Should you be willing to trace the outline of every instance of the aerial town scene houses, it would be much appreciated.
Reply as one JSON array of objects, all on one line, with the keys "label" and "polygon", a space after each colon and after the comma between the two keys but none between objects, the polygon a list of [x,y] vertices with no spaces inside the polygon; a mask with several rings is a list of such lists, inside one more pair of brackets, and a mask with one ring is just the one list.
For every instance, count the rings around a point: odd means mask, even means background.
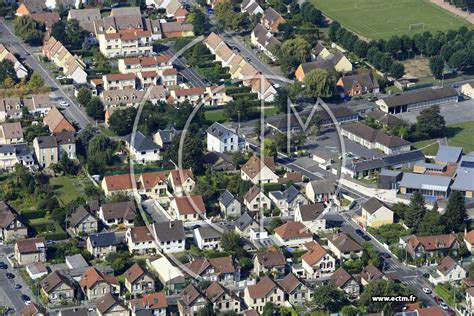
[{"label": "aerial town scene houses", "polygon": [[474,148],[474,99],[472,6],[469,2],[413,0],[402,4],[380,0],[350,2],[329,0],[281,1],[230,0],[190,2],[182,0],[92,1],[19,0],[0,4],[0,276],[0,313],[16,315],[178,315],[182,316],[207,315],[474,315]]}]

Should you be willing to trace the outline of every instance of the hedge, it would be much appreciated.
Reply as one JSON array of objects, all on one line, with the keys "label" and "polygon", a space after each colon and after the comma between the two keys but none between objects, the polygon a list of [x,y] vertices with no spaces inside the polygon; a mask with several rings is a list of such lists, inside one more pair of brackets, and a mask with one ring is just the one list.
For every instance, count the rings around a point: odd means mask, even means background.
[{"label": "hedge", "polygon": [[34,219],[45,217],[46,213],[46,210],[31,210],[29,211],[25,211],[21,212],[21,215],[25,218],[29,220]]},{"label": "hedge", "polygon": [[[231,95],[234,99],[234,100],[236,99],[245,98],[249,98],[251,100],[256,100],[258,96],[257,95],[256,93],[236,93]],[[259,104],[261,103],[259,102],[258,102]]]},{"label": "hedge", "polygon": [[251,87],[242,86],[238,87],[232,86],[228,87],[227,87],[226,91],[228,95],[232,95],[231,96],[235,94],[245,93],[249,93],[251,91],[250,88]]}]

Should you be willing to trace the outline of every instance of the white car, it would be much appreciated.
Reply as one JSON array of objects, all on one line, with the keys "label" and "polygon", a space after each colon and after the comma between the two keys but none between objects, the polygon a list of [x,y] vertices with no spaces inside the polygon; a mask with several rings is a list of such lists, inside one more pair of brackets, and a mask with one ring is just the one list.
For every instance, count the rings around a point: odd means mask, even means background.
[{"label": "white car", "polygon": [[62,80],[67,78],[64,76],[58,76],[57,75],[56,80]]},{"label": "white car", "polygon": [[69,106],[68,102],[64,101],[62,101],[59,103],[61,107],[69,107]]},{"label": "white car", "polygon": [[431,289],[427,288],[424,288],[422,289],[425,294],[431,294],[432,293]]},{"label": "white car", "polygon": [[444,302],[442,302],[439,304],[440,306],[443,310],[447,310],[449,309],[449,305]]}]

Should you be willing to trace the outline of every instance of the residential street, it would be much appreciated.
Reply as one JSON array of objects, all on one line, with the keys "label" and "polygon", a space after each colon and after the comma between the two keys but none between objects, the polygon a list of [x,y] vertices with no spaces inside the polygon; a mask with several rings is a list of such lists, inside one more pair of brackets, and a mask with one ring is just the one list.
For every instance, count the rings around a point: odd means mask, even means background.
[{"label": "residential street", "polygon": [[[206,82],[204,80],[193,68],[186,66],[186,64],[185,60],[183,56],[180,56],[174,60],[175,67],[176,65],[177,67],[179,72],[183,77],[187,79],[190,84],[194,87],[199,87],[203,88],[207,86]],[[176,52],[171,48],[166,49],[168,50],[162,51],[166,54],[172,56],[176,54]]]},{"label": "residential street", "polygon": [[47,86],[51,87],[52,92],[56,97],[51,99],[58,105],[61,99],[69,103],[70,106],[64,111],[69,118],[78,123],[81,129],[92,123],[91,119],[84,113],[74,101],[72,97],[64,89],[61,85],[60,86],[51,75],[43,66],[39,61],[40,51],[41,47],[32,47],[22,42],[19,38],[14,35],[13,27],[2,18],[0,20],[0,33],[2,38],[2,42],[9,45],[9,46],[13,51],[21,56],[26,64],[32,71],[40,74]]}]

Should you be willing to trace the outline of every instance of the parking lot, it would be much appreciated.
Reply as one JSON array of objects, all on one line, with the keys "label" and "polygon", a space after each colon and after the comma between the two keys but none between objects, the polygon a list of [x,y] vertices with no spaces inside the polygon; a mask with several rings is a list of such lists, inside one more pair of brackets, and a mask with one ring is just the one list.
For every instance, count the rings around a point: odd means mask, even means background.
[{"label": "parking lot", "polygon": [[[474,121],[474,99],[470,99],[456,103],[452,103],[446,104],[440,106],[440,113],[445,119],[447,125],[452,124],[460,123],[470,121]],[[413,110],[413,111],[397,114],[397,117],[401,118],[410,122],[411,123],[416,123],[416,117],[418,116],[422,109]]]}]

